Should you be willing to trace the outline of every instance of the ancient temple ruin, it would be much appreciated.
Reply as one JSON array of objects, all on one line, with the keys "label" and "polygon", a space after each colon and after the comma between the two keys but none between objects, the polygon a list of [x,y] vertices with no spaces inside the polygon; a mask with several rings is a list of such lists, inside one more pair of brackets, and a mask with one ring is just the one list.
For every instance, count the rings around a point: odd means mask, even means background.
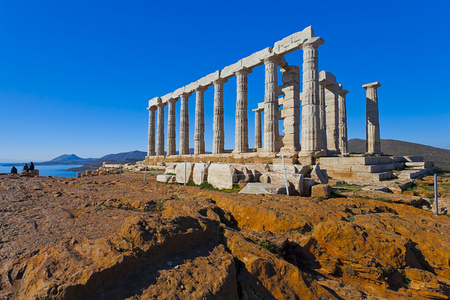
[{"label": "ancient temple ruin", "polygon": [[[293,34],[277,42],[273,45],[242,59],[235,63],[161,97],[155,97],[149,101],[149,128],[147,161],[151,163],[180,160],[197,161],[205,160],[228,162],[240,162],[246,160],[268,161],[282,154],[293,162],[299,161],[304,164],[312,164],[317,157],[333,154],[347,154],[346,90],[336,80],[334,75],[325,71],[318,72],[318,47],[324,43],[323,38],[315,37],[312,27],[308,27],[301,31]],[[247,76],[255,67],[265,64],[265,90],[264,101],[252,110],[255,114],[255,147],[250,149],[248,139],[248,121]],[[231,152],[224,149],[223,86],[231,77],[236,77],[237,87],[235,135],[235,146]],[[212,154],[205,154],[205,134],[204,93],[210,86],[214,86],[214,103]],[[189,124],[188,101],[195,91],[195,114],[194,155],[189,155]],[[303,71],[302,91],[300,94],[300,66],[289,65],[283,56],[299,49],[303,50]],[[374,138],[379,138],[378,121],[374,121],[378,115],[376,104],[371,104],[371,127],[370,132]],[[167,147],[166,149],[164,109],[168,105],[167,136]],[[178,154],[176,148],[176,132],[175,127],[178,122],[180,127]],[[280,66],[283,85],[278,86],[278,77],[277,66]],[[284,136],[280,136],[278,125],[279,119],[283,120],[283,130]],[[180,100],[180,117],[175,116],[175,105]],[[377,88],[368,85],[368,92]],[[263,113],[264,128],[260,125]],[[155,117],[157,117],[156,134],[155,139]],[[300,104],[302,113],[300,117]]]},{"label": "ancient temple ruin", "polygon": [[[318,70],[318,48],[325,42],[321,37],[315,37],[311,26],[293,34],[260,51],[255,53],[164,96],[151,99],[148,106],[149,116],[148,155],[145,160],[145,164],[155,165],[164,162],[172,175],[161,175],[162,182],[176,181],[181,183],[193,180],[197,184],[207,181],[217,188],[229,188],[238,181],[268,183],[290,182],[292,188],[302,195],[307,195],[315,183],[328,183],[328,178],[350,181],[354,180],[373,181],[404,177],[408,179],[428,172],[433,166],[432,162],[423,162],[421,157],[396,157],[382,156],[381,149],[377,89],[381,83],[375,82],[361,86],[366,90],[366,154],[348,156],[346,96],[348,92],[331,72]],[[247,77],[253,69],[262,65],[265,69],[265,88],[264,101],[250,108],[255,114],[254,148],[250,148],[248,121],[249,114]],[[224,101],[224,86],[232,77],[236,77],[236,105],[234,150],[225,150]],[[205,101],[214,101],[213,118],[213,135],[212,144],[212,153],[205,153]],[[195,92],[194,153],[189,154],[189,128],[190,124],[188,103]],[[300,66],[289,65],[284,56],[299,49],[303,50],[302,79],[300,81]],[[205,90],[214,85],[214,99],[205,99]],[[281,156],[289,171],[283,176],[280,172]],[[419,168],[417,170],[394,174],[393,170],[404,170],[406,166]],[[168,105],[167,138],[166,144],[164,109]],[[176,149],[176,127],[179,123],[179,150]],[[180,99],[180,115],[177,119],[175,106]],[[280,67],[282,85],[278,85],[278,67]],[[279,120],[283,123],[283,135],[279,134]]]}]

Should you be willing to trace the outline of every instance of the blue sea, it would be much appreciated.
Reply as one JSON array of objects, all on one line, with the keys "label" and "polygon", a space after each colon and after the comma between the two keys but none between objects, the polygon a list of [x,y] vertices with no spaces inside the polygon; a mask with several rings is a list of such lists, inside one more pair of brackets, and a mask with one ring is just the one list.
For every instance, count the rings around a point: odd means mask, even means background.
[{"label": "blue sea", "polygon": [[[66,171],[67,169],[76,167],[80,167],[80,165],[35,165],[35,169],[38,169],[40,172],[40,176],[47,176],[70,177],[76,177],[77,172],[71,171]],[[12,166],[4,166],[0,163],[0,173],[10,173]],[[16,165],[19,175],[23,169],[23,165]]]}]

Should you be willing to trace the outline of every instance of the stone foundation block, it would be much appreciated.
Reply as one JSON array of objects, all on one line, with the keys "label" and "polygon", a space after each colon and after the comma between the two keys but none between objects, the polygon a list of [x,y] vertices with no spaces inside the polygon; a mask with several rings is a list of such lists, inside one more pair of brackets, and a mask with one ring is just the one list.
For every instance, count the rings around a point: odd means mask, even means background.
[{"label": "stone foundation block", "polygon": [[249,183],[238,193],[249,194],[286,194],[286,190],[285,185],[278,184],[258,183]]},{"label": "stone foundation block", "polygon": [[156,180],[158,182],[164,183],[168,183],[173,177],[172,175],[157,175]]},{"label": "stone foundation block", "polygon": [[[209,166],[207,178],[207,181],[216,188],[223,189],[231,189],[234,184],[238,183],[238,175],[235,168],[229,164],[223,164],[213,163]],[[177,180],[178,182],[178,177]]]},{"label": "stone foundation block", "polygon": [[208,169],[210,165],[209,163],[195,163],[193,170],[193,180],[195,184],[199,185],[206,181],[208,173]]},{"label": "stone foundation block", "polygon": [[311,197],[317,198],[321,197],[322,198],[327,199],[330,197],[331,193],[331,189],[330,185],[326,184],[316,184],[318,185],[313,185],[311,188]]},{"label": "stone foundation block", "polygon": [[314,179],[308,178],[304,178],[303,181],[303,189],[300,195],[305,197],[309,197],[311,196],[311,192],[312,186],[316,185]]},{"label": "stone foundation block", "polygon": [[[176,179],[176,180],[178,183],[182,183],[184,184],[186,178],[186,183],[193,180],[193,175],[194,163],[188,163],[178,163],[175,169]],[[185,175],[185,168],[186,170],[186,177]]]}]

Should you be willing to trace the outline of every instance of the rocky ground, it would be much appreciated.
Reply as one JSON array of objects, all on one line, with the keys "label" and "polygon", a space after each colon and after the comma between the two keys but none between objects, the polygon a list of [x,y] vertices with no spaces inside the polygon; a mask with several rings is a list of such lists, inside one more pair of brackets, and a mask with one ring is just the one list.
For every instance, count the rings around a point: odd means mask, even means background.
[{"label": "rocky ground", "polygon": [[431,212],[407,204],[393,203],[384,199],[373,200],[363,197],[339,195],[327,200],[277,195],[245,195],[170,184],[157,184],[153,175],[143,184],[142,175],[126,174],[78,178],[24,177],[0,174],[0,299],[448,299],[450,295],[450,219],[448,215],[433,216]]}]

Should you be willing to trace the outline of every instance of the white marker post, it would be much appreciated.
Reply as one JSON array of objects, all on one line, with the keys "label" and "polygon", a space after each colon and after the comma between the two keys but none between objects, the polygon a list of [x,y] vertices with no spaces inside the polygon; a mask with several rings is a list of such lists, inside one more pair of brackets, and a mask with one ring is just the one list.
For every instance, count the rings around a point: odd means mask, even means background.
[{"label": "white marker post", "polygon": [[284,155],[282,155],[282,160],[284,172],[285,182],[286,187],[286,191],[287,195],[291,195],[289,193],[289,187],[287,179],[286,169],[285,166]]},{"label": "white marker post", "polygon": [[144,177],[143,182],[144,183],[145,183],[146,179],[147,165],[145,165]]},{"label": "white marker post", "polygon": [[186,186],[186,182],[187,170],[187,161],[185,161],[185,168],[184,172],[185,170],[184,175],[184,186]]},{"label": "white marker post", "polygon": [[438,194],[437,177],[437,173],[435,173],[434,176],[434,200],[435,210],[434,215],[437,216],[438,216]]}]

